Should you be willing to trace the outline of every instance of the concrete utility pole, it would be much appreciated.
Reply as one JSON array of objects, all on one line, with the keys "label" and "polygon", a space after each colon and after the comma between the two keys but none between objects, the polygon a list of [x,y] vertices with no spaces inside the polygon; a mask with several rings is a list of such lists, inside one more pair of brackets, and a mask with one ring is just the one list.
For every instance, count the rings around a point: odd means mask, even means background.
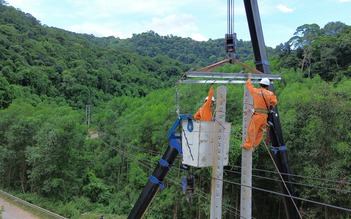
[{"label": "concrete utility pole", "polygon": [[[252,174],[252,150],[242,149],[242,161],[241,190],[240,213],[240,218],[251,218],[252,212]],[[253,106],[253,100],[251,95],[246,86],[245,85],[244,92],[243,115],[243,131],[242,140],[244,144],[246,137],[248,133],[248,128],[250,123]]]},{"label": "concrete utility pole", "polygon": [[215,120],[216,118],[214,134],[213,161],[213,168],[211,184],[211,206],[210,219],[221,219],[222,213],[222,203],[223,181],[223,164],[224,150],[225,128],[226,99],[226,86],[221,86],[217,88],[217,92],[216,115]]}]

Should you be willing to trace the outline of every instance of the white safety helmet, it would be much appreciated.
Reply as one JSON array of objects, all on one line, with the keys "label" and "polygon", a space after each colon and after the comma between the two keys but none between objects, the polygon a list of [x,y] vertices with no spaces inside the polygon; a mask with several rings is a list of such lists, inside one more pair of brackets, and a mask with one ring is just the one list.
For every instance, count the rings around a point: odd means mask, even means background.
[{"label": "white safety helmet", "polygon": [[261,84],[269,86],[270,84],[270,80],[267,78],[262,78],[260,82],[258,83]]},{"label": "white safety helmet", "polygon": [[[208,99],[208,96],[207,96],[204,101],[205,103]],[[213,97],[212,96],[212,101],[215,102],[215,98]]]}]

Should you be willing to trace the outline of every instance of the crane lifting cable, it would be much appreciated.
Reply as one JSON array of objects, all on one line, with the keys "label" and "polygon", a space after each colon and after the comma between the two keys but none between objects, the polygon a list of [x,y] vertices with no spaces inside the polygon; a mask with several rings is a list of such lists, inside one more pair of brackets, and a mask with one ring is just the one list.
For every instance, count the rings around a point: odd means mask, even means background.
[{"label": "crane lifting cable", "polygon": [[226,51],[228,54],[229,58],[235,57],[236,43],[236,33],[234,33],[234,0],[228,0],[227,13],[227,26],[228,24],[227,30],[227,34],[225,35],[226,45]]}]

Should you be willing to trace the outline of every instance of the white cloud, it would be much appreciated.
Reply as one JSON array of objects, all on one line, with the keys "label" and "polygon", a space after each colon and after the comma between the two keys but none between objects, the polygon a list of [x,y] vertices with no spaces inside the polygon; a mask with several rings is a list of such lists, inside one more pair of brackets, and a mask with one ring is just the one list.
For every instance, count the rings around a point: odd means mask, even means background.
[{"label": "white cloud", "polygon": [[84,11],[85,15],[86,16],[90,15],[95,17],[118,16],[135,16],[137,17],[141,15],[165,16],[167,14],[173,13],[179,7],[174,4],[178,3],[173,1],[149,0],[148,1],[140,0],[129,1],[123,0],[113,0],[115,1],[107,0],[90,0],[87,4],[86,2],[77,4],[74,0],[74,7],[78,9],[79,7],[79,11]]},{"label": "white cloud", "polygon": [[132,33],[123,32],[117,31],[113,31],[117,28],[112,28],[109,26],[95,23],[82,23],[84,24],[72,25],[67,28],[66,29],[70,31],[78,33],[82,33],[91,34],[97,37],[103,37],[112,36],[124,39],[132,36]]},{"label": "white cloud", "polygon": [[200,41],[207,41],[208,39],[202,35],[198,33],[192,33],[189,37],[193,39],[193,40]]},{"label": "white cloud", "polygon": [[277,9],[284,13],[291,13],[295,10],[291,8],[290,8],[287,6],[280,4],[278,6],[277,4]]},{"label": "white cloud", "polygon": [[172,14],[165,17],[155,17],[150,19],[135,21],[132,23],[124,23],[123,21],[113,20],[109,22],[100,23],[92,21],[71,25],[66,29],[73,32],[92,34],[97,37],[106,36],[113,36],[118,37],[122,39],[132,37],[132,33],[140,33],[152,30],[159,34],[164,36],[169,35],[179,36],[184,37],[190,37],[198,41],[205,41],[208,39],[198,32],[199,28],[195,25],[196,19],[192,15],[188,14]]},{"label": "white cloud", "polygon": [[190,35],[198,30],[197,26],[195,24],[196,20],[192,15],[188,14],[172,14],[165,17],[155,17],[150,20],[152,21],[147,21],[141,24],[139,22],[137,29],[139,29],[139,32],[143,32],[148,30],[152,30],[161,35],[168,35],[173,34],[171,35],[177,36],[190,37]]},{"label": "white cloud", "polygon": [[[227,2],[222,0],[146,0],[75,0],[29,0],[5,0],[12,6],[20,9],[24,12],[31,14],[43,24],[68,30],[74,32],[92,34],[96,36],[114,36],[122,39],[132,37],[133,33],[137,34],[151,30],[161,35],[173,35],[183,37],[190,37],[196,40],[201,40],[223,38],[227,28]],[[351,0],[324,0],[317,4],[313,1],[297,0],[284,1],[280,0],[257,0],[263,29],[266,34],[267,45],[275,45],[278,40],[285,40],[289,36],[280,38],[281,30],[274,35],[270,34],[273,30],[268,25],[273,24],[285,26],[294,29],[302,24],[307,22],[311,23],[320,20],[321,14],[328,16],[327,20],[338,20],[344,22],[349,22],[349,13],[346,5],[350,4]],[[245,9],[243,1],[235,1],[234,27],[239,39],[250,40]],[[311,7],[316,8],[311,12]],[[283,17],[281,13],[287,13]]]}]

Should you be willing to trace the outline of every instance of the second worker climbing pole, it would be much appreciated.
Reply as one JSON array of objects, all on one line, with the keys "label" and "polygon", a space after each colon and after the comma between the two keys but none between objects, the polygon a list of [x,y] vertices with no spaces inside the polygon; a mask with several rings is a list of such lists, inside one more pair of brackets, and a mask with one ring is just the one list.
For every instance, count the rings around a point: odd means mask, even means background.
[{"label": "second worker climbing pole", "polygon": [[[270,129],[273,129],[269,133],[272,146],[275,152],[274,154],[274,158],[280,172],[283,173],[283,178],[286,183],[287,187],[290,191],[287,191],[286,187],[282,185],[282,189],[287,196],[284,199],[284,204],[287,216],[287,218],[291,219],[295,219],[300,218],[295,204],[293,200],[290,196],[296,197],[296,194],[292,183],[291,177],[291,173],[287,156],[287,149],[283,138],[277,105],[273,110],[274,113],[270,114],[269,119]],[[259,12],[257,0],[244,0],[245,7],[247,18],[253,49],[256,67],[256,69],[266,74],[271,74],[271,71],[267,57],[260,17]],[[269,88],[269,90],[274,91],[272,84]]]}]

